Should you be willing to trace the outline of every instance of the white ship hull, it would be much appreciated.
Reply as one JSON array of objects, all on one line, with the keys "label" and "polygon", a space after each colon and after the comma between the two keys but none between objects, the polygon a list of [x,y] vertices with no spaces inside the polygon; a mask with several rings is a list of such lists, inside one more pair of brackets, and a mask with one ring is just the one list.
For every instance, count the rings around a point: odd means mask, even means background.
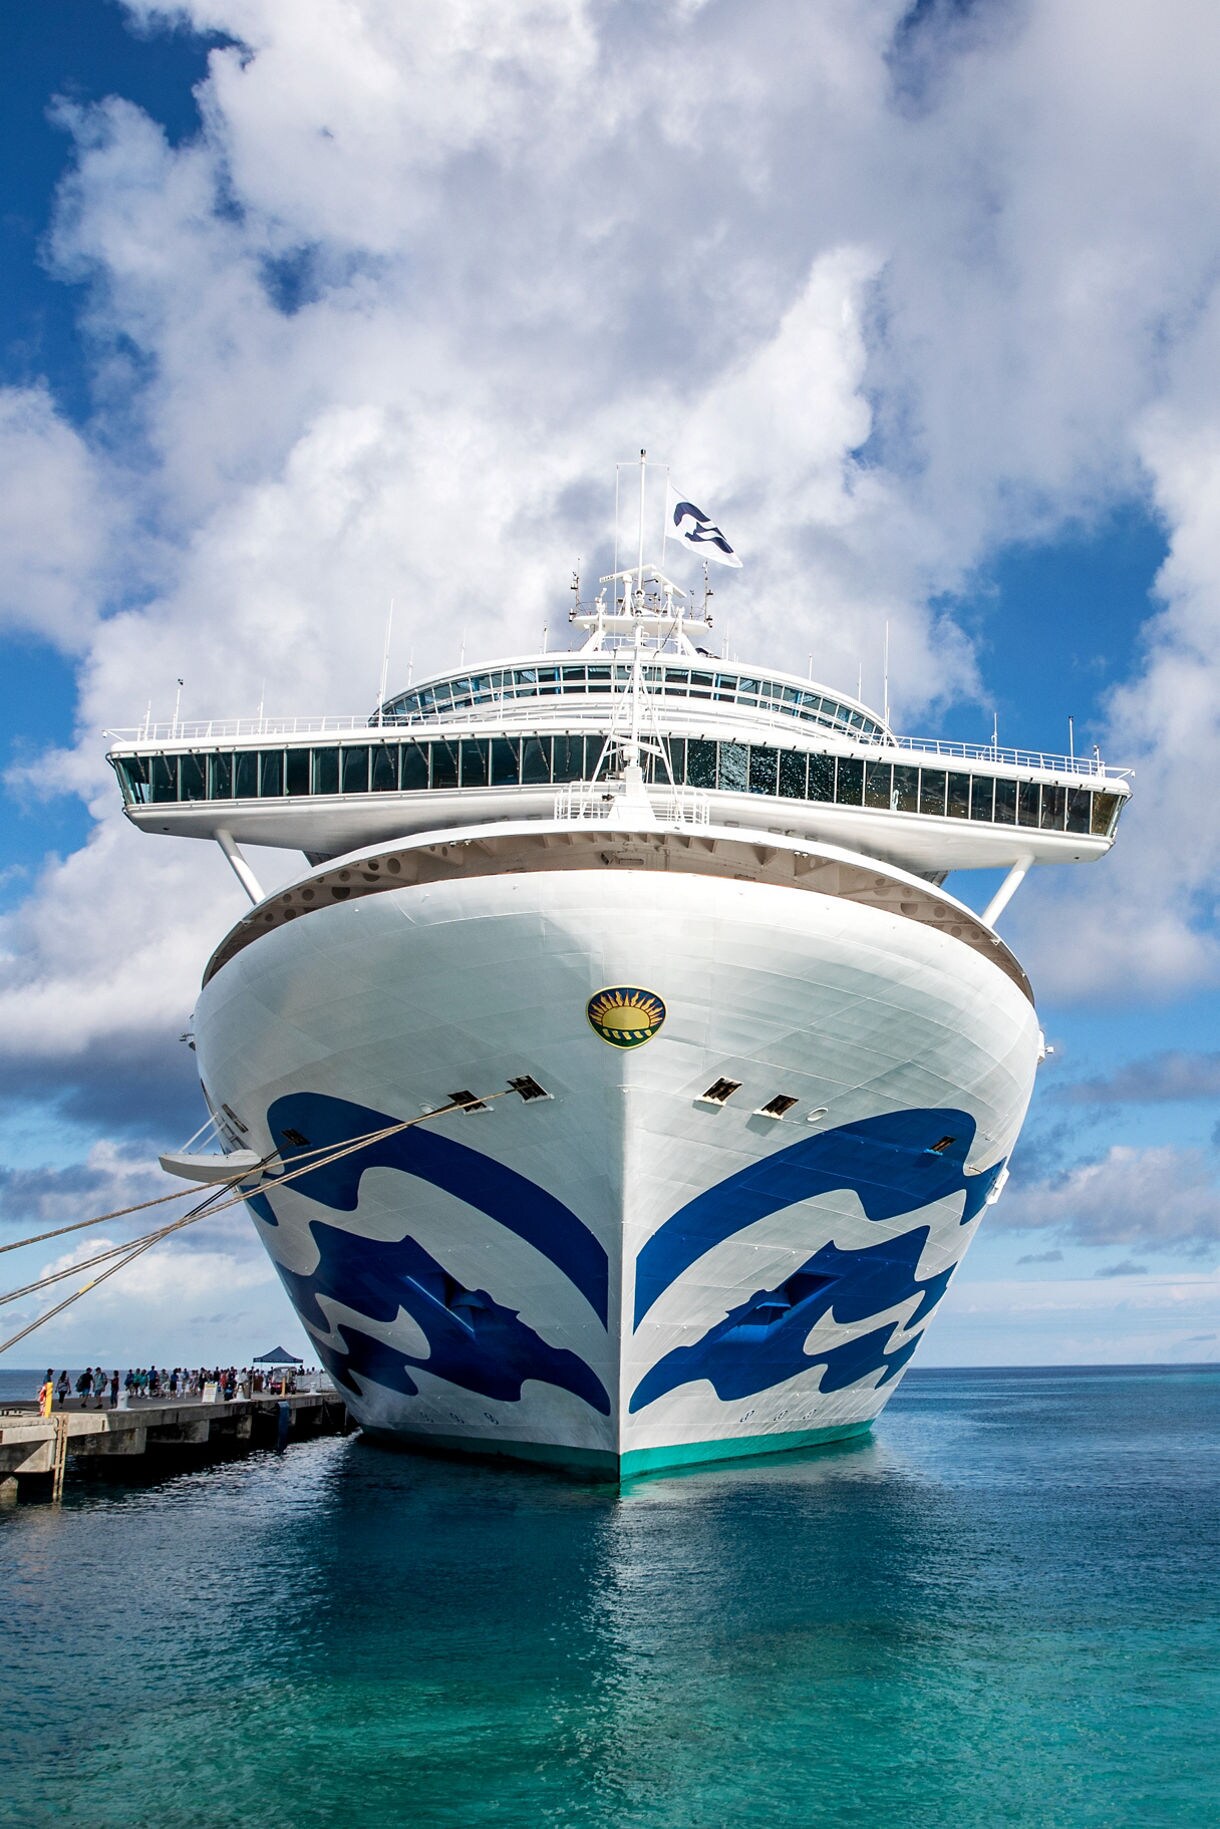
[{"label": "white ship hull", "polygon": [[[652,870],[569,869],[475,876],[387,890],[282,923],[229,957],[206,985],[195,1020],[200,1069],[215,1110],[226,1104],[248,1128],[245,1146],[292,1156],[433,1109],[461,1090],[483,1098],[528,1073],[551,1097],[444,1116],[255,1199],[255,1224],[310,1335],[362,1426],[413,1442],[576,1464],[613,1476],[689,1461],[788,1448],[865,1430],[888,1400],[1000,1180],[1030,1097],[1040,1042],[1033,1006],[1013,975],[959,939],[882,908],[772,884]],[[603,987],[639,987],[662,999],[666,1018],[649,1041],[620,1049],[594,1033],[586,1006]],[[724,1107],[699,1101],[717,1079],[741,1082]],[[781,1120],[757,1114],[776,1094],[797,1101]]]}]

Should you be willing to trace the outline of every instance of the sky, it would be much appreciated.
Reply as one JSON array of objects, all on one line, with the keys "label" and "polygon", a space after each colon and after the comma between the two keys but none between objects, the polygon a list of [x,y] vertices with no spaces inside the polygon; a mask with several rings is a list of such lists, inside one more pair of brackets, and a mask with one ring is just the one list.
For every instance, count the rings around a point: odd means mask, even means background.
[{"label": "sky", "polygon": [[[388,601],[397,603],[391,679],[536,647],[542,626],[563,627],[570,569],[609,569],[615,464],[645,447],[725,529],[745,563],[717,578],[717,610],[736,651],[879,701],[886,624],[894,724],[907,733],[1065,750],[1068,733],[1135,775],[1116,850],[1101,864],[1034,872],[1000,923],[1030,973],[1050,1045],[1004,1199],[989,1215],[920,1352],[921,1364],[1210,1362],[1220,1339],[1220,719],[1220,110],[1220,23],[1209,0],[878,0],[446,0],[7,0],[0,90],[0,1237],[15,1239],[162,1192],[156,1155],[185,1141],[203,1114],[185,1034],[204,961],[245,902],[215,846],[138,835],[121,816],[104,731],[171,713],[179,677],[184,716],[366,712],[375,696]],[[303,1335],[240,1213],[163,1245],[15,1350],[18,1363],[236,1360]],[[14,1251],[8,1288],[89,1253]],[[268,887],[298,872],[295,855],[253,854]],[[992,882],[958,874],[949,887],[980,908]],[[25,1299],[6,1308],[6,1334],[40,1307]]]}]

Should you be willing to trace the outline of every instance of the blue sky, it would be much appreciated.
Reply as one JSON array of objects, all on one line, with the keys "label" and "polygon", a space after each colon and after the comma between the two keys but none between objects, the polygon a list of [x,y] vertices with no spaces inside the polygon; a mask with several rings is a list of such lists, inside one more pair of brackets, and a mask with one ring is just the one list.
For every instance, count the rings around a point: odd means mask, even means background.
[{"label": "blue sky", "polygon": [[[1029,967],[1052,1045],[1004,1200],[989,1218],[921,1352],[923,1363],[1184,1360],[1216,1357],[1220,1086],[1215,890],[1220,824],[1207,784],[1220,764],[1220,538],[1211,531],[1220,466],[1220,232],[1213,221],[1220,135],[1209,93],[1215,23],[1206,5],[901,4],[880,0],[799,10],[779,0],[680,0],[643,11],[564,0],[464,0],[447,9],[340,0],[46,0],[10,11],[0,113],[0,451],[0,700],[4,713],[0,841],[0,1218],[13,1236],[153,1186],[150,1161],[199,1122],[186,1029],[201,962],[241,905],[225,864],[207,847],[145,841],[125,829],[103,759],[103,729],[171,708],[179,674],[187,713],[364,709],[376,678],[386,601],[397,598],[395,673],[531,646],[542,621],[561,622],[571,559],[605,556],[611,465],[645,442],[724,523],[748,562],[717,595],[736,648],[818,676],[879,700],[882,630],[891,624],[896,722],[913,732],[1025,745],[1090,747],[1138,771],[1118,850],[1101,867],[1034,874],[1001,926]],[[243,1356],[293,1325],[270,1274],[237,1221],[216,1226],[46,1338],[55,1358]],[[956,892],[980,906],[991,883],[958,876]],[[295,868],[267,855],[265,881]]]}]

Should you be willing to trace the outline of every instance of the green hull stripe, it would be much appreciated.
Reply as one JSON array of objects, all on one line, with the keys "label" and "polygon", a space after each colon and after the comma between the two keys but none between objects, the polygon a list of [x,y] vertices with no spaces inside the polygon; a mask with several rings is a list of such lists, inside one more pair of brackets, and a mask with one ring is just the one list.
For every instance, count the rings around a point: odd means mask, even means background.
[{"label": "green hull stripe", "polygon": [[386,1444],[475,1457],[503,1457],[532,1462],[612,1481],[622,1481],[658,1472],[714,1462],[793,1452],[830,1444],[864,1434],[873,1426],[871,1420],[803,1431],[742,1437],[628,1450],[620,1456],[610,1451],[541,1443],[436,1434],[392,1434],[366,1429],[366,1433]]}]

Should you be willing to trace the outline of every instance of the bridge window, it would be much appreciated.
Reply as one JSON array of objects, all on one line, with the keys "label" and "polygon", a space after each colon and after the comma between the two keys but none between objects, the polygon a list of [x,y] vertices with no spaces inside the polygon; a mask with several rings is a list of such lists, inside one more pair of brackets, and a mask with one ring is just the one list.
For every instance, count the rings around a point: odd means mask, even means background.
[{"label": "bridge window", "polygon": [[490,747],[490,761],[491,783],[497,786],[518,784],[520,779],[519,754],[518,742],[514,739],[493,738]]},{"label": "bridge window", "polygon": [[339,752],[337,747],[332,745],[313,750],[312,763],[313,792],[317,795],[333,795],[339,792]]},{"label": "bridge window", "polygon": [[310,769],[310,751],[306,749],[291,749],[286,752],[285,763],[285,790],[288,796],[304,796],[309,794],[311,788]]},{"label": "bridge window", "polygon": [[428,786],[428,754],[426,746],[413,742],[403,746],[400,758],[400,785],[403,791],[413,792],[424,791]]},{"label": "bridge window", "polygon": [[693,786],[705,789],[715,789],[717,777],[717,744],[709,740],[690,739],[687,745],[687,780]]},{"label": "bridge window", "polygon": [[236,753],[234,761],[234,798],[245,800],[258,798],[258,752],[242,750]]},{"label": "bridge window", "polygon": [[1068,832],[1084,834],[1089,832],[1090,824],[1091,796],[1089,790],[1072,788],[1067,791],[1067,819],[1066,824]]},{"label": "bridge window", "polygon": [[522,785],[541,785],[549,782],[551,777],[551,743],[549,738],[527,737],[522,739]]},{"label": "bridge window", "polygon": [[374,792],[398,791],[398,745],[379,744],[372,749],[371,786]]},{"label": "bridge window", "polygon": [[944,816],[946,807],[946,775],[943,770],[920,769],[920,798],[919,809],[921,813],[939,816]]},{"label": "bridge window", "polygon": [[778,753],[772,747],[750,746],[749,789],[750,793],[774,796],[777,790]]},{"label": "bridge window", "polygon": [[1017,798],[1017,782],[1010,778],[998,778],[995,784],[995,797],[994,818],[996,822],[1011,825],[1016,824]]},{"label": "bridge window", "polygon": [[891,806],[892,776],[892,768],[890,764],[870,763],[865,767],[864,786],[864,804],[873,808],[889,810]]},{"label": "bridge window", "polygon": [[341,770],[342,790],[344,794],[363,794],[368,792],[369,762],[369,750],[367,746],[344,746],[342,750]]},{"label": "bridge window", "polygon": [[947,777],[947,789],[946,812],[949,817],[963,819],[969,817],[970,776],[950,771]]},{"label": "bridge window", "polygon": [[1121,797],[1112,793],[1095,792],[1093,796],[1092,821],[1091,828],[1093,836],[1109,836],[1113,831],[1121,804]]},{"label": "bridge window", "polygon": [[805,799],[807,790],[807,770],[808,758],[803,753],[786,751],[781,754],[779,760],[779,794],[786,798]]},{"label": "bridge window", "polygon": [[719,768],[719,787],[723,791],[747,792],[748,764],[748,752],[746,744],[722,743],[720,747]]},{"label": "bridge window", "polygon": [[1042,788],[1040,825],[1043,829],[1058,830],[1063,829],[1065,806],[1065,790],[1059,785],[1043,784]]},{"label": "bridge window", "polygon": [[1040,790],[1037,782],[1019,782],[1018,787],[1018,825],[1036,827],[1039,822]]},{"label": "bridge window", "polygon": [[919,774],[918,768],[910,765],[895,765],[893,771],[893,784],[891,806],[895,811],[912,812],[918,811],[918,796]]},{"label": "bridge window", "polygon": [[465,739],[459,744],[461,781],[462,788],[482,788],[488,785],[488,744],[487,740]]},{"label": "bridge window", "polygon": [[456,747],[446,742],[439,741],[431,743],[431,787],[435,790],[455,789],[458,785],[458,757]]},{"label": "bridge window", "polygon": [[259,780],[258,793],[260,797],[281,797],[283,790],[283,752],[279,750],[259,752]]},{"label": "bridge window", "polygon": [[991,777],[979,776],[971,777],[970,804],[970,816],[972,820],[988,822],[993,821],[995,783]]},{"label": "bridge window", "polygon": [[836,799],[840,803],[857,806],[862,804],[863,778],[863,763],[858,759],[839,757],[837,764]]},{"label": "bridge window", "polygon": [[[559,734],[553,738],[553,780],[557,783],[579,781],[586,778],[586,765],[585,760],[586,742],[581,736]],[[596,749],[588,767],[590,774],[597,755]],[[675,772],[678,759],[674,756]],[[593,747],[593,740],[589,739],[589,747]]]},{"label": "bridge window", "polygon": [[816,801],[831,802],[835,796],[835,762],[833,757],[825,754],[815,754],[809,758],[808,783],[809,798]]},{"label": "bridge window", "polygon": [[209,799],[229,799],[233,792],[233,759],[230,752],[218,752],[208,757]]}]

